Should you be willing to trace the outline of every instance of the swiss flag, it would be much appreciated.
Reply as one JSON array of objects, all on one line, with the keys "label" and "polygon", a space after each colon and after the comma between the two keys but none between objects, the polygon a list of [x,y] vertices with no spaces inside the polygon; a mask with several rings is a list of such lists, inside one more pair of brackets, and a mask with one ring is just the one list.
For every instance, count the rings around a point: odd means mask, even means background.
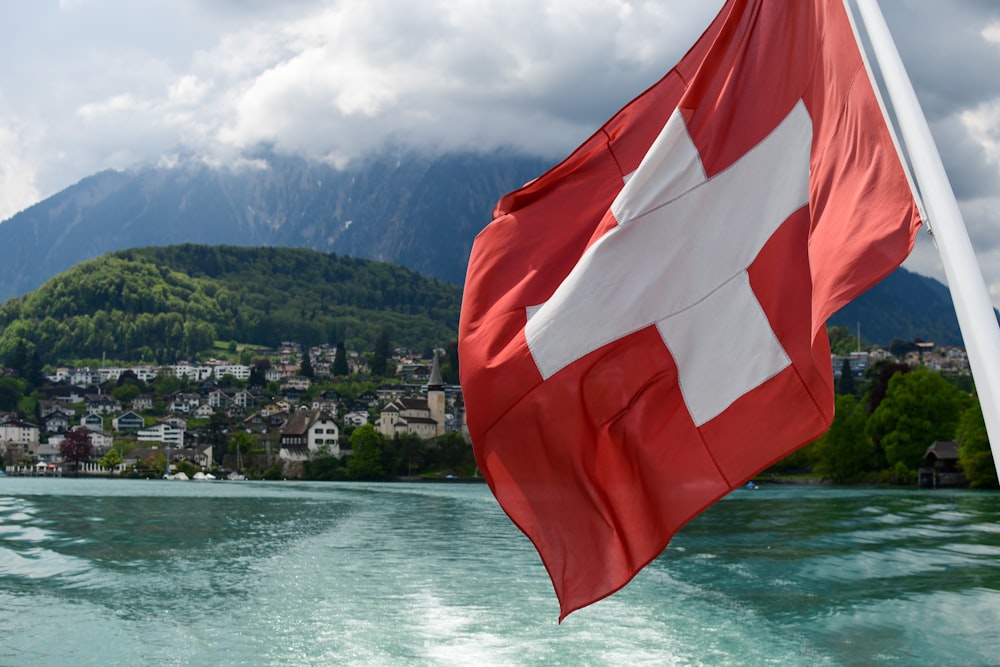
[{"label": "swiss flag", "polygon": [[460,327],[460,357],[468,423],[479,467],[506,513],[536,545],[560,600],[561,618],[618,590],[664,549],[673,535],[699,512],[773,462],[823,433],[833,417],[832,367],[824,323],[831,314],[898,266],[910,251],[921,219],[871,85],[842,0],[730,0],[681,62],[660,81],[629,104],[563,162],[499,202],[492,222],[476,239],[468,270]]}]

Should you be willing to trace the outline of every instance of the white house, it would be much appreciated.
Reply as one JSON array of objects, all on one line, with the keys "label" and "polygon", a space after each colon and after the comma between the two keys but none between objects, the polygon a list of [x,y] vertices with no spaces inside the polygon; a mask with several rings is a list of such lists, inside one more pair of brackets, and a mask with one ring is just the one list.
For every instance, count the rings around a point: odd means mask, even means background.
[{"label": "white house", "polygon": [[339,437],[339,429],[333,417],[328,412],[303,409],[292,413],[281,430],[280,439],[280,457],[290,460],[305,460],[323,449],[335,456],[340,456]]},{"label": "white house", "polygon": [[13,444],[31,456],[35,456],[39,444],[40,430],[37,425],[17,419],[8,419],[0,423],[0,443],[7,445]]},{"label": "white house", "polygon": [[156,442],[164,444],[174,448],[183,448],[185,431],[165,423],[160,423],[153,426],[137,431],[137,440],[140,442]]},{"label": "white house", "polygon": [[228,374],[238,380],[249,380],[251,368],[249,366],[240,364],[227,364],[214,366],[214,377],[220,380]]}]

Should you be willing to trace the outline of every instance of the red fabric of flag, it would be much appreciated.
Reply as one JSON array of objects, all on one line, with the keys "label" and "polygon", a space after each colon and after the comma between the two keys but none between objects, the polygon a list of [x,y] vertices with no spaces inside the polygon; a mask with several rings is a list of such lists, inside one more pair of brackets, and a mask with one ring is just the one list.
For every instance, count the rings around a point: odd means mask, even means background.
[{"label": "red fabric of flag", "polygon": [[764,468],[823,433],[833,417],[832,367],[824,323],[831,314],[898,266],[910,251],[921,219],[867,75],[842,0],[731,0],[674,70],[619,112],[561,164],[498,202],[494,218],[474,243],[464,294],[459,345],[467,421],[480,469],[504,510],[536,546],[559,597],[561,618],[620,589],[664,549],[673,535],[699,512]]}]

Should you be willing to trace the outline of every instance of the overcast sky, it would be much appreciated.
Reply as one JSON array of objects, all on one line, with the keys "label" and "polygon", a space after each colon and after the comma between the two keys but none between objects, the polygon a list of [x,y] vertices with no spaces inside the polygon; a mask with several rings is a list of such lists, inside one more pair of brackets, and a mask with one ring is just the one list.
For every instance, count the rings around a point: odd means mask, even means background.
[{"label": "overcast sky", "polygon": [[[226,165],[238,164],[242,152],[262,144],[339,164],[387,144],[434,149],[511,147],[529,150],[556,161],[568,153],[620,107],[666,72],[696,39],[722,4],[722,0],[280,0],[34,0],[0,5],[0,221],[99,170],[196,158]],[[995,303],[1000,304],[1000,0],[882,0],[882,7],[932,127]],[[936,250],[924,239],[905,266],[944,280]]]}]

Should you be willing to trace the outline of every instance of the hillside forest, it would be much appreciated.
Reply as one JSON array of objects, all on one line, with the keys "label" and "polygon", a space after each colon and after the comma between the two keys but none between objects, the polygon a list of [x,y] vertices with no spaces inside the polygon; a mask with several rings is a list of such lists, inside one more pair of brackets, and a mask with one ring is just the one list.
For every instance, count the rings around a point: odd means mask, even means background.
[{"label": "hillside forest", "polygon": [[391,264],[332,255],[304,249],[188,245],[118,251],[80,264],[53,278],[27,296],[11,298],[0,307],[0,355],[10,354],[15,345],[27,344],[29,354],[37,354],[42,364],[57,364],[85,358],[164,364],[210,356],[217,341],[238,341],[244,345],[274,347],[287,339],[307,346],[343,342],[349,349],[371,349],[383,331],[401,346],[422,350],[456,338],[462,288]]},{"label": "hillside forest", "polygon": [[997,476],[980,403],[974,393],[971,376],[939,373],[911,360],[909,364],[898,360],[886,360],[874,365],[860,379],[852,373],[846,360],[836,384],[835,414],[831,427],[819,439],[784,458],[767,471],[768,475],[798,474],[845,483],[916,485],[918,469],[928,465],[924,460],[925,451],[936,441],[953,441],[957,444],[961,469],[972,488],[998,488]]}]

